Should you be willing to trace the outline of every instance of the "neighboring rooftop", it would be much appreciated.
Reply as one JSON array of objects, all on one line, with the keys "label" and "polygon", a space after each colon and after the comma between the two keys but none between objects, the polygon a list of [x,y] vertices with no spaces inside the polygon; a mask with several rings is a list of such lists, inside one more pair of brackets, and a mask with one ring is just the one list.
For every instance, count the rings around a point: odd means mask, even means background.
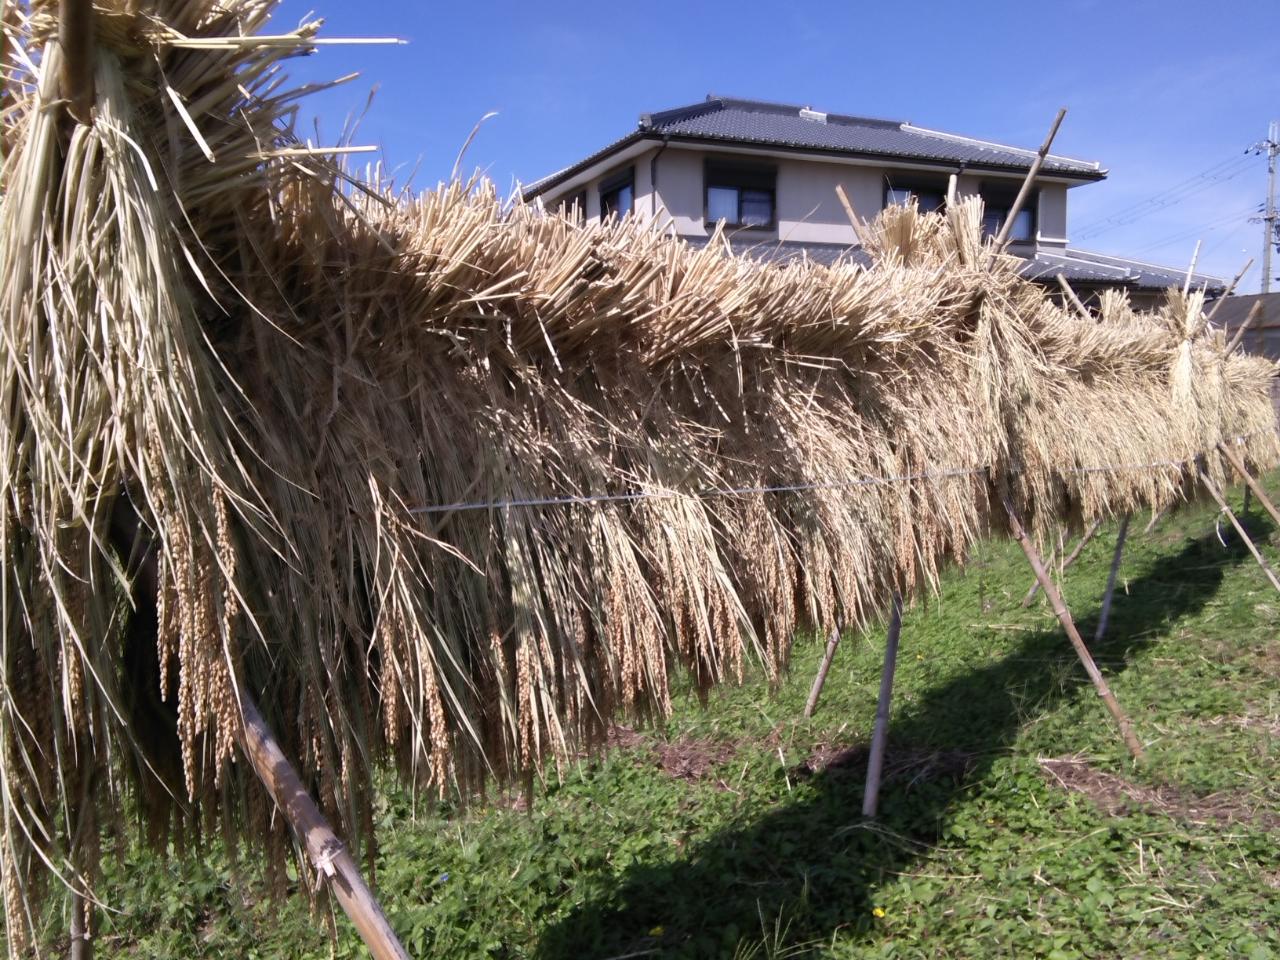
[{"label": "neighboring rooftop", "polygon": [[[923,128],[904,121],[876,119],[820,112],[808,107],[709,95],[704,101],[640,117],[637,130],[571,166],[527,186],[523,192],[526,199],[534,197],[641,139],[709,142],[810,152],[832,153],[869,158],[886,158],[923,164],[950,164],[978,171],[1018,172],[1030,169],[1036,151]],[[1089,182],[1106,178],[1106,171],[1097,163],[1050,154],[1042,168],[1042,175]]]},{"label": "neighboring rooftop", "polygon": [[1215,322],[1228,332],[1234,332],[1246,319],[1256,304],[1262,304],[1262,310],[1251,326],[1251,330],[1257,331],[1266,328],[1280,327],[1280,293],[1234,295],[1227,298],[1218,309]]},{"label": "neighboring rooftop", "polygon": [[[1186,272],[1133,260],[1069,248],[1064,252],[1040,250],[1035,257],[1027,260],[1020,272],[1028,279],[1052,284],[1059,273],[1073,285],[1126,287],[1136,290],[1160,290],[1182,285],[1186,279]],[[748,233],[724,237],[732,252],[764,262],[780,265],[799,259],[808,259],[827,265],[843,260],[866,266],[870,260],[858,245],[753,239]],[[1197,273],[1192,276],[1192,287],[1206,289],[1211,295],[1220,294],[1227,284],[1220,278]],[[1221,309],[1229,316],[1235,315],[1227,310],[1240,300],[1243,317],[1256,297],[1232,297]],[[1280,324],[1280,295],[1272,295],[1271,311],[1275,323]],[[684,237],[691,246],[701,247],[710,242],[710,238]]]},{"label": "neighboring rooftop", "polygon": [[[1021,271],[1024,277],[1051,282],[1059,272],[1072,284],[1119,286],[1127,286],[1139,289],[1164,289],[1174,286],[1182,286],[1186,281],[1186,271],[1135,260],[1067,247],[1063,252],[1040,248]],[[1204,288],[1212,295],[1220,294],[1228,284],[1221,278],[1195,272],[1190,280],[1193,288]]]}]

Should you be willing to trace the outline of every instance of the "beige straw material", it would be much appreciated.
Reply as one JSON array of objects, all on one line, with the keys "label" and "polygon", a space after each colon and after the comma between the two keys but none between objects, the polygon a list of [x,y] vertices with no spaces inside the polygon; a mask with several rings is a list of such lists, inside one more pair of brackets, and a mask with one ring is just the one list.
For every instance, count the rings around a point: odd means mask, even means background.
[{"label": "beige straw material", "polygon": [[[730,255],[719,240],[699,250],[632,221],[586,226],[500,199],[487,181],[452,182],[414,197],[308,149],[292,131],[298,96],[277,67],[312,47],[318,23],[253,44],[274,4],[261,0],[155,0],[139,15],[127,0],[98,0],[93,125],[68,125],[57,105],[53,5],[39,2],[4,28],[22,66],[6,74],[0,231],[4,338],[0,348],[0,546],[3,550],[0,847],[11,948],[17,950],[48,877],[91,888],[97,866],[92,843],[72,852],[64,824],[119,820],[130,793],[151,841],[195,841],[214,826],[266,847],[283,883],[284,828],[237,756],[237,685],[251,691],[328,814],[355,844],[370,840],[373,770],[388,759],[416,787],[467,790],[600,744],[610,716],[663,717],[674,670],[688,669],[701,689],[741,678],[751,663],[778,677],[797,633],[865,624],[894,594],[927,591],[987,533],[1005,531],[998,494],[1008,484],[1021,517],[1035,530],[1173,506],[1196,491],[1197,464],[1223,483],[1216,443],[1245,438],[1236,449],[1260,470],[1279,459],[1267,362],[1233,355],[1202,322],[1202,295],[1173,290],[1158,311],[1136,314],[1121,294],[1107,294],[1096,322],[1061,308],[1017,274],[1019,260],[985,250],[977,201],[957,203],[944,216],[891,207],[864,229],[871,264],[768,266]],[[629,499],[444,511],[424,507],[615,495]]]}]

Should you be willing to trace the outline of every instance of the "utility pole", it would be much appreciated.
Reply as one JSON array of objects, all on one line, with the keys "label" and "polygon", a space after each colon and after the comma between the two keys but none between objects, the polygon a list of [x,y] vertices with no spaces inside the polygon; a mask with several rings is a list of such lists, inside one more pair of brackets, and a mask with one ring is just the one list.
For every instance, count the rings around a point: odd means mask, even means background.
[{"label": "utility pole", "polygon": [[1277,154],[1280,154],[1280,124],[1273,120],[1269,127],[1268,137],[1265,143],[1268,159],[1268,187],[1265,211],[1263,219],[1264,231],[1261,290],[1263,294],[1269,293],[1272,279],[1272,252],[1280,238],[1277,233],[1276,184]]}]

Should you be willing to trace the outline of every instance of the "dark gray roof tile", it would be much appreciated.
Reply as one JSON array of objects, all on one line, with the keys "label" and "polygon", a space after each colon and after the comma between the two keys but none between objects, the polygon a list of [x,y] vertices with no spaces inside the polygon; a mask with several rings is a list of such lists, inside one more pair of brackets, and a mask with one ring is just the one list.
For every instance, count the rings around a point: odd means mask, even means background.
[{"label": "dark gray roof tile", "polygon": [[[705,101],[640,117],[639,129],[572,165],[523,188],[523,196],[529,200],[637,140],[667,138],[841,154],[924,164],[935,163],[1014,173],[1028,170],[1035,159],[1035,151],[927,129],[901,121],[818,113],[799,106],[712,96]],[[1042,167],[1042,174],[1082,180],[1102,180],[1107,174],[1100,164],[1050,154]]]}]

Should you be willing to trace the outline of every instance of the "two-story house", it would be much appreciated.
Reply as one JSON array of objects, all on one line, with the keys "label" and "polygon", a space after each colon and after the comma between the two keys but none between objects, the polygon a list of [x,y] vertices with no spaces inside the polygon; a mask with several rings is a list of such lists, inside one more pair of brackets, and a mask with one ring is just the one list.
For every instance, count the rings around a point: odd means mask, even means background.
[{"label": "two-story house", "polygon": [[[985,206],[985,230],[998,232],[1036,155],[1034,151],[928,129],[904,122],[831,114],[804,107],[708,95],[704,102],[641,116],[636,130],[576,163],[524,188],[523,197],[592,221],[611,215],[661,218],[679,236],[692,243],[705,243],[722,221],[734,250],[776,262],[803,255],[828,263],[841,256],[859,257],[855,233],[835,191],[841,185],[859,217],[869,219],[885,206],[915,197],[921,208],[931,210],[944,205],[952,175],[958,196],[982,195]],[[1104,287],[1124,287],[1136,301],[1148,301],[1167,287],[1184,283],[1186,271],[1094,253],[1068,245],[1068,191],[1104,179],[1108,173],[1099,164],[1050,154],[1041,169],[1032,198],[1019,213],[1011,231],[1010,251],[1027,259],[1024,276],[1056,286],[1059,273],[1085,298]],[[1197,274],[1192,281],[1215,295],[1225,287],[1220,279]]]}]

